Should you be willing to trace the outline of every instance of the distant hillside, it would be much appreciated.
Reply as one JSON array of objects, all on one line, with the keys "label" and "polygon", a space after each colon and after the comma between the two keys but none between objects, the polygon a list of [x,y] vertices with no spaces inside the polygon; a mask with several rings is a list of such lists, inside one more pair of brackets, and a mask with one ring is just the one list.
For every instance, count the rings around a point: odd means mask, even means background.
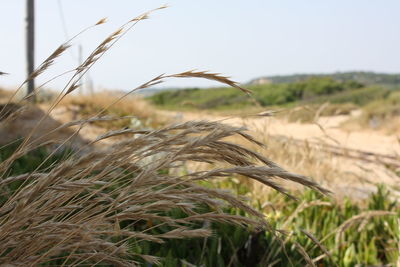
[{"label": "distant hillside", "polygon": [[326,74],[297,74],[291,75],[273,76],[269,76],[257,78],[248,83],[253,85],[260,84],[266,84],[271,83],[273,84],[290,83],[302,81],[312,77],[330,77],[335,80],[340,82],[344,82],[352,80],[361,83],[365,85],[380,85],[393,86],[397,87],[400,86],[400,74],[389,74],[369,72],[336,72],[338,73]]},{"label": "distant hillside", "polygon": [[135,94],[142,95],[143,97],[147,97],[151,96],[155,94],[161,93],[165,91],[170,91],[181,90],[192,89],[190,88],[172,88],[174,87],[168,88],[168,87],[166,88],[148,88],[141,90],[136,91]]},{"label": "distant hillside", "polygon": [[196,88],[184,90],[163,91],[153,95],[149,98],[155,105],[173,109],[207,109],[222,110],[235,109],[237,110],[248,107],[254,107],[256,103],[261,106],[284,106],[300,104],[301,103],[314,104],[329,102],[333,104],[338,104],[349,103],[362,106],[374,100],[387,98],[396,86],[369,85],[367,86],[354,80],[338,81],[331,77],[310,77],[304,80],[290,83],[266,84],[258,84],[248,85],[245,87],[253,92],[251,97],[236,89],[227,87],[203,89]]}]

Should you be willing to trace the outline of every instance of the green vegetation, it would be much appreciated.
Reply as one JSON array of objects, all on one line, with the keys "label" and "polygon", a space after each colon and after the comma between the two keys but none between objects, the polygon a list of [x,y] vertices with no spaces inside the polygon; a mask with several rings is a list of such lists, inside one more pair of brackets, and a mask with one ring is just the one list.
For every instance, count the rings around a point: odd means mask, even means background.
[{"label": "green vegetation", "polygon": [[[397,202],[391,200],[387,190],[380,186],[378,192],[374,194],[364,203],[365,207],[360,207],[348,200],[340,205],[331,199],[318,196],[315,192],[308,191],[303,194],[300,201],[285,198],[276,209],[264,209],[272,227],[286,231],[286,234],[274,234],[270,232],[259,232],[236,226],[219,223],[211,223],[214,236],[206,238],[200,238],[180,241],[172,240],[162,244],[156,244],[147,242],[134,250],[164,257],[163,266],[184,266],[184,261],[199,266],[265,266],[274,262],[278,266],[303,266],[307,264],[299,246],[305,249],[312,259],[321,258],[315,262],[319,266],[357,266],[395,264],[399,256],[400,227],[398,219],[400,208]],[[321,240],[321,244],[331,255],[320,257],[323,253],[320,247],[313,242],[312,237]],[[240,214],[234,209],[228,209],[229,214]],[[270,194],[270,199],[276,201],[277,194]],[[178,211],[175,216],[180,216]]]},{"label": "green vegetation", "polygon": [[380,98],[384,98],[390,93],[389,89],[381,87],[365,87],[360,83],[353,81],[336,81],[329,77],[315,77],[306,80],[292,83],[253,85],[247,87],[254,93],[251,98],[232,88],[227,88],[193,89],[174,91],[164,91],[149,97],[154,104],[168,108],[189,109],[213,109],[217,110],[228,109],[233,109],[247,107],[253,107],[256,101],[261,106],[274,106],[278,105],[289,106],[301,103],[313,103],[320,104],[327,101],[338,104],[347,103],[352,103],[358,105],[364,105],[372,101]]},{"label": "green vegetation", "polygon": [[362,84],[369,85],[380,85],[394,87],[400,87],[400,74],[389,74],[369,72],[336,72],[338,73],[326,74],[296,74],[292,75],[272,76],[264,77],[255,79],[250,82],[250,84],[254,84],[262,82],[262,81],[276,84],[277,83],[292,83],[306,80],[313,77],[321,78],[322,77],[329,77],[335,80],[340,82],[347,81],[355,81]]},{"label": "green vegetation", "polygon": [[[353,110],[362,109],[362,114],[359,118],[348,121],[349,125],[356,125],[356,127],[366,127],[379,128],[388,126],[390,132],[396,131],[400,128],[391,125],[391,121],[399,116],[399,90],[384,86],[372,85],[367,87],[360,83],[346,78],[354,77],[350,74],[342,77],[341,81],[336,80],[335,77],[316,77],[300,76],[308,79],[287,83],[265,84],[254,84],[247,87],[254,93],[250,96],[245,95],[232,88],[191,89],[172,91],[163,91],[148,98],[155,104],[162,108],[181,110],[194,110],[192,109],[223,111],[241,111],[245,109],[272,107],[295,108],[291,111],[280,113],[290,121],[311,122],[318,116],[347,115]],[[392,75],[380,80],[390,81],[398,76]]]},{"label": "green vegetation", "polygon": [[392,90],[382,87],[367,87],[365,88],[361,88],[354,90],[349,90],[330,95],[324,95],[314,99],[312,101],[308,101],[308,103],[320,103],[329,102],[335,104],[351,103],[359,106],[363,106],[373,101],[387,98],[392,91]]},{"label": "green vegetation", "polygon": [[206,109],[220,109],[233,108],[246,107],[251,105],[251,98],[240,92],[238,93],[236,89],[231,88],[203,89],[194,88],[193,89],[170,91],[164,91],[154,95],[150,98],[154,104],[165,107],[172,108],[191,109],[195,108]]}]

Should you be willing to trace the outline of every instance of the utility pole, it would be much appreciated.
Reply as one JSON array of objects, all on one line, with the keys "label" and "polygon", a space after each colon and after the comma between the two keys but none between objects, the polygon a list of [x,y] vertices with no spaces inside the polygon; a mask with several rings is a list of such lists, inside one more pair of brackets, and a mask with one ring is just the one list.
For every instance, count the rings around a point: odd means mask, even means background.
[{"label": "utility pole", "polygon": [[[27,12],[26,23],[27,21],[26,30],[26,37],[27,61],[27,66],[28,78],[34,70],[34,65],[35,31],[35,26],[34,9],[35,5],[34,0],[27,0]],[[33,93],[35,88],[34,83],[34,79],[30,79],[29,81],[28,79],[28,84],[27,94],[29,94]],[[35,101],[35,97],[34,95],[29,99],[33,102]]]}]

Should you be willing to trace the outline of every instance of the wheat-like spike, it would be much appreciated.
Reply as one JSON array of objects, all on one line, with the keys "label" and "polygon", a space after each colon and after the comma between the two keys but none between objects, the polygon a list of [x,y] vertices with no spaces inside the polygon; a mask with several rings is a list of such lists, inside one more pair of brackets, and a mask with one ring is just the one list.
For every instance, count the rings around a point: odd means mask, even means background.
[{"label": "wheat-like spike", "polygon": [[294,242],[296,248],[300,253],[303,257],[306,262],[307,262],[307,266],[316,267],[315,263],[313,261],[308,254],[303,246],[301,246],[298,242]]},{"label": "wheat-like spike", "polygon": [[30,74],[27,80],[27,81],[35,78],[45,71],[47,69],[52,65],[53,65],[55,59],[61,56],[67,49],[71,47],[72,46],[67,43],[65,43],[61,45],[46,59],[45,59],[43,63],[35,70]]},{"label": "wheat-like spike", "polygon": [[99,25],[103,24],[107,22],[107,18],[105,17],[101,19],[94,25]]},{"label": "wheat-like spike", "polygon": [[186,78],[189,77],[202,78],[217,81],[228,85],[241,90],[242,91],[248,94],[249,94],[253,93],[249,90],[239,86],[237,82],[232,81],[229,77],[222,76],[221,74],[216,73],[212,73],[204,71],[199,71],[192,70],[184,72],[170,75],[166,76],[167,77],[177,77],[181,78],[182,77]]}]

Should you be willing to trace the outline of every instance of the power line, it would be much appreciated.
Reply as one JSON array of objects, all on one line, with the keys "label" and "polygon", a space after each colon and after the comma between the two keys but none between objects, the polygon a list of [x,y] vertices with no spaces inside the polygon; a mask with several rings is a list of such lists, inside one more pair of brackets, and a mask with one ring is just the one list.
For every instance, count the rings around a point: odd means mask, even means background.
[{"label": "power line", "polygon": [[67,26],[65,20],[63,8],[61,0],[58,0],[58,5],[60,17],[62,24],[65,37],[66,41],[67,39],[68,41],[69,37]]},{"label": "power line", "polygon": [[[68,32],[67,24],[65,19],[63,5],[61,0],[59,0],[57,1],[58,5],[58,8],[61,22],[65,38],[65,40],[69,40],[70,38]],[[70,50],[68,50],[70,54],[74,61],[80,60],[75,56],[75,55],[72,50],[68,49]]]},{"label": "power line", "polygon": [[[57,0],[58,5],[59,13],[65,38],[66,40],[70,39],[68,31],[68,29],[64,13],[64,9],[61,0]],[[78,65],[82,64],[83,60],[82,55],[82,46],[83,45],[79,44],[78,49],[78,57],[76,57],[72,50],[69,50],[71,56],[73,60],[78,62]],[[89,89],[92,94],[93,94],[93,82],[90,76],[90,72],[86,72],[86,77],[88,84]],[[81,85],[80,91],[81,95],[83,93],[83,89]]]}]

